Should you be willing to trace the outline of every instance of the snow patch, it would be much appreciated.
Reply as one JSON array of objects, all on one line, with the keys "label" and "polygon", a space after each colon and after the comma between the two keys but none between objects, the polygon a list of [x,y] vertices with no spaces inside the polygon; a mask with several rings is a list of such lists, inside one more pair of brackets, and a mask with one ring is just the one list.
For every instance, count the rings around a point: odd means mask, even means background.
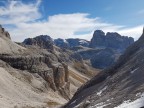
[{"label": "snow patch", "polygon": [[75,100],[70,104],[75,104],[77,102],[77,98],[76,100]]},{"label": "snow patch", "polygon": [[106,86],[98,92],[97,93],[98,96],[101,96],[102,92],[106,90],[107,88],[107,86]]},{"label": "snow patch", "polygon": [[64,39],[62,40],[66,43],[68,43],[66,39]]},{"label": "snow patch", "polygon": [[99,103],[93,106],[90,106],[90,108],[102,108],[107,106],[111,104],[112,103],[105,104],[104,102],[100,102],[102,103]]},{"label": "snow patch", "polygon": [[129,73],[133,74],[138,68],[135,69]]},{"label": "snow patch", "polygon": [[114,99],[112,98],[111,98],[106,101],[108,102],[112,100]]},{"label": "snow patch", "polygon": [[80,40],[79,42],[80,44],[84,44],[88,42],[84,40]]},{"label": "snow patch", "polygon": [[139,95],[139,98],[142,94],[141,93],[137,93],[136,96],[138,97]]},{"label": "snow patch", "polygon": [[129,101],[131,100],[125,101],[120,105],[114,108],[139,108],[144,106],[144,93],[143,93],[140,98],[139,98],[132,102]]}]

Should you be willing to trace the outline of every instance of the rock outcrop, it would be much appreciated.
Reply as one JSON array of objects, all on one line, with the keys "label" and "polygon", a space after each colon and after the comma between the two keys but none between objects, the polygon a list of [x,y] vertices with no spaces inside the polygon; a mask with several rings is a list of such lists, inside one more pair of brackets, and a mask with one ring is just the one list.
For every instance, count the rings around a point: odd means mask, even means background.
[{"label": "rock outcrop", "polygon": [[130,45],[134,42],[134,39],[132,37],[122,36],[120,34],[113,32],[115,33],[108,32],[105,36],[105,33],[101,30],[96,30],[93,35],[93,38],[91,39],[90,46],[92,48],[111,48],[116,50],[123,51]]},{"label": "rock outcrop", "polygon": [[11,38],[9,33],[1,26],[0,27],[0,54],[15,54],[19,53],[24,52],[26,48],[20,46],[16,44],[16,43],[11,41]]},{"label": "rock outcrop", "polygon": [[41,35],[39,36],[38,36],[34,38],[29,38],[24,40],[23,43],[27,45],[35,45],[45,49],[49,49],[47,50],[53,51],[54,50],[53,45],[53,39],[49,36],[45,35]]},{"label": "rock outcrop", "polygon": [[1,35],[0,36],[4,36],[9,39],[11,40],[11,39],[10,35],[8,31],[4,31],[6,30],[0,25],[0,33]]},{"label": "rock outcrop", "polygon": [[[55,57],[55,59],[58,59],[54,56],[46,55],[31,55],[27,56],[23,55],[13,55],[15,56],[9,55],[5,55],[1,54],[0,57],[0,59],[4,61],[14,68],[22,70],[27,70],[31,73],[36,73],[40,75],[44,80],[48,82],[49,87],[50,87],[55,91],[59,91],[60,93],[62,88],[63,90],[66,94],[63,93],[64,98],[69,99],[70,97],[69,90],[68,85],[69,87],[69,74],[68,67],[67,65],[63,63],[58,63],[60,62],[56,61],[57,63],[52,62],[53,57]],[[65,90],[66,88],[66,92]],[[49,57],[46,57],[47,56]]]}]

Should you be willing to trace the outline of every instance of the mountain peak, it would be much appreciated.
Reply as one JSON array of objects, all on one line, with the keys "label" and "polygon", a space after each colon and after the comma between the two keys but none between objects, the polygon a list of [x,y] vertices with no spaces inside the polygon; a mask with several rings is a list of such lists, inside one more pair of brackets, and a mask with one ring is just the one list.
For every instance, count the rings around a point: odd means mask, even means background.
[{"label": "mountain peak", "polygon": [[0,25],[0,35],[1,37],[5,37],[9,39],[11,39],[10,35],[8,31],[4,31],[6,30],[1,26],[3,25]]},{"label": "mountain peak", "polygon": [[101,30],[95,30],[93,36],[97,37],[100,36],[105,36],[105,33]]},{"label": "mountain peak", "polygon": [[54,49],[53,44],[53,40],[50,36],[46,35],[41,35],[37,36],[33,38],[28,38],[23,41],[23,44],[29,45],[33,45],[38,46],[45,49],[45,48],[50,50],[53,51]]},{"label": "mountain peak", "polygon": [[127,47],[134,42],[134,39],[132,37],[130,38],[127,36],[122,36],[119,34],[115,32],[107,32],[106,34],[101,30],[96,30],[93,35],[93,38],[91,39],[90,46],[92,48],[114,48],[114,49],[122,51]]},{"label": "mountain peak", "polygon": [[5,30],[0,24],[0,55],[3,54],[16,54],[21,52],[25,50],[25,48],[21,46],[20,46],[17,44],[11,41],[10,34],[6,31]]}]

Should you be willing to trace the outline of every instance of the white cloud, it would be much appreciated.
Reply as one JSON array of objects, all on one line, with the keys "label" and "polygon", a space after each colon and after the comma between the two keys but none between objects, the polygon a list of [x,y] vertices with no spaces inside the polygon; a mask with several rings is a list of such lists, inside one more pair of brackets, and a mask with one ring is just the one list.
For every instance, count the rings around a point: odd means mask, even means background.
[{"label": "white cloud", "polygon": [[1,5],[0,10],[0,23],[5,24],[13,24],[15,25],[19,23],[26,22],[33,20],[39,19],[41,16],[41,15],[38,10],[38,7],[40,3],[40,1],[38,1],[34,4],[24,4],[20,1],[10,1],[9,0],[8,5],[2,7]]},{"label": "white cloud", "polygon": [[141,35],[143,30],[143,25],[140,25],[135,27],[123,29],[118,31],[120,34],[133,37],[136,41]]},{"label": "white cloud", "polygon": [[[0,23],[3,25],[13,25],[14,27],[5,26],[7,30],[8,29],[10,33],[13,40],[16,41],[23,41],[25,38],[32,37],[39,35],[44,34],[50,35],[53,38],[67,38],[71,37],[76,38],[82,38],[90,40],[92,36],[93,31],[96,29],[101,29],[106,32],[118,32],[124,35],[132,36],[136,39],[140,36],[142,27],[140,26],[135,27],[131,28],[127,28],[123,26],[116,25],[104,22],[98,17],[94,18],[90,18],[88,13],[81,13],[63,14],[59,14],[51,16],[44,20],[37,20],[41,18],[42,18],[42,14],[39,12],[39,8],[41,1],[42,0],[37,0],[37,2],[32,4],[33,3],[25,4],[20,1],[10,1],[7,6],[0,7]],[[82,32],[86,32],[85,34]],[[75,34],[78,33],[79,31],[79,34]]]}]

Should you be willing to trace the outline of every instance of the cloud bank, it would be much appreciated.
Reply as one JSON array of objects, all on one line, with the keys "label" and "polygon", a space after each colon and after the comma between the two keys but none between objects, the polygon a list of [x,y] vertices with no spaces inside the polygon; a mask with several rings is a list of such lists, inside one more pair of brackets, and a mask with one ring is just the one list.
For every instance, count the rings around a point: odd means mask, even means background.
[{"label": "cloud bank", "polygon": [[34,37],[38,35],[45,34],[49,35],[53,38],[81,38],[89,40],[92,38],[93,31],[97,29],[101,29],[105,32],[117,32],[123,35],[131,36],[135,38],[136,41],[142,33],[142,25],[139,25],[135,27],[129,28],[125,26],[121,25],[117,25],[109,23],[102,21],[102,19],[98,17],[93,18],[92,19],[88,13],[79,13],[63,14],[59,14],[51,16],[49,16],[45,19],[43,19],[43,16],[41,12],[40,14],[39,8],[41,4],[41,0],[38,0],[34,3],[24,4],[23,2],[19,1],[10,1],[4,5],[0,7],[0,24],[4,25],[6,29],[10,32],[11,36],[14,41],[22,41],[26,38],[30,37]]}]

